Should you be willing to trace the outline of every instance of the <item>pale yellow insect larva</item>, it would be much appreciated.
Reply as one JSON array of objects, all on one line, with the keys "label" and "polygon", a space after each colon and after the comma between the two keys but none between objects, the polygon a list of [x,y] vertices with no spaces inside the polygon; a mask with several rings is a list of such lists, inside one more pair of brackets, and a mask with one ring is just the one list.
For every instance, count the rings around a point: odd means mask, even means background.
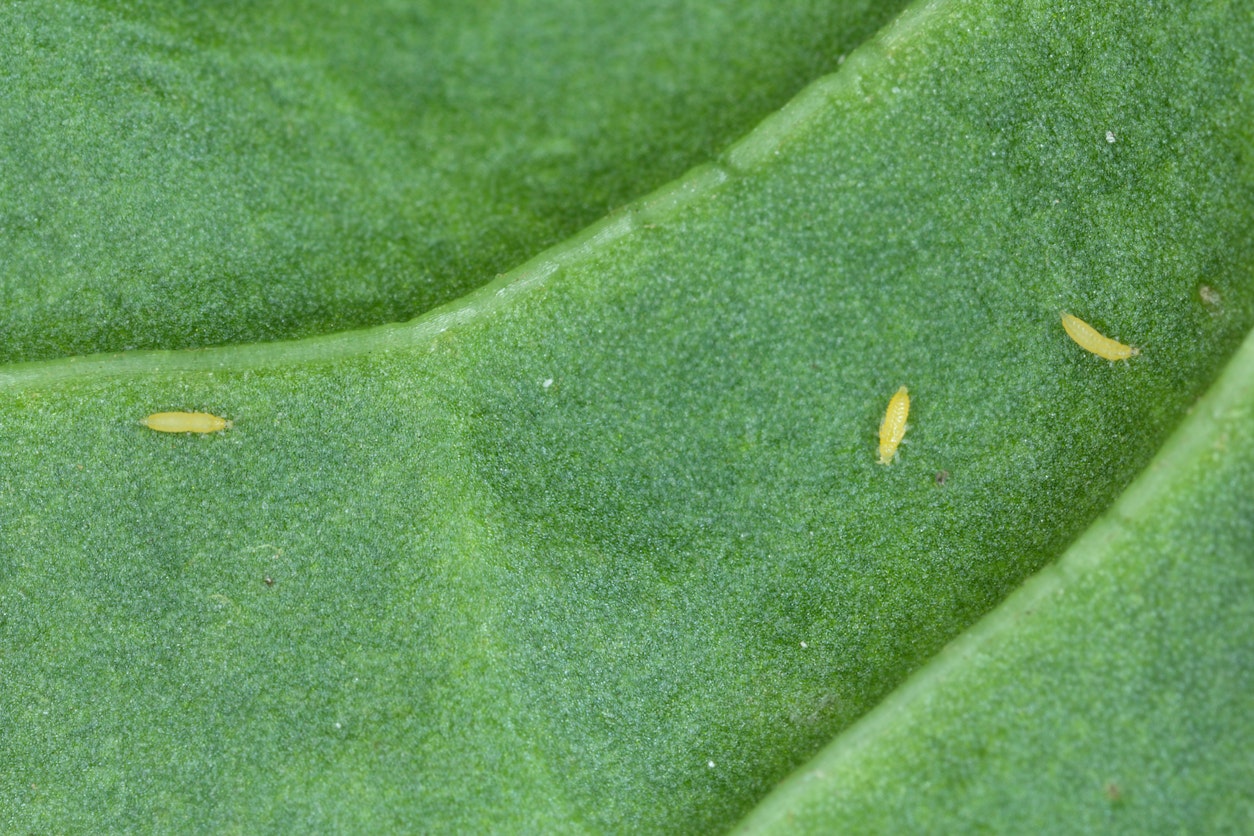
[{"label": "pale yellow insect larva", "polygon": [[1072,315],[1063,313],[1061,319],[1064,329],[1074,342],[1087,351],[1108,360],[1125,360],[1140,353],[1138,349],[1103,335],[1087,323]]},{"label": "pale yellow insect larva", "polygon": [[221,431],[232,426],[231,421],[212,414],[196,412],[162,412],[147,416],[142,423],[152,430],[168,433],[212,433]]},{"label": "pale yellow insect larva", "polygon": [[901,386],[890,400],[879,433],[879,463],[885,465],[891,464],[899,445],[903,439],[906,429],[910,406],[908,391],[906,386]]}]

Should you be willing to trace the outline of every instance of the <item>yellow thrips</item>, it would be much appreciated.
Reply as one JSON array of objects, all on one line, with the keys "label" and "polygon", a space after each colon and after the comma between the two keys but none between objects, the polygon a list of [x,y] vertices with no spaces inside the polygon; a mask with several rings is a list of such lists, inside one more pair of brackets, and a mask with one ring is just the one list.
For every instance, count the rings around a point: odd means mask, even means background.
[{"label": "yellow thrips", "polygon": [[904,436],[910,407],[910,402],[907,387],[902,385],[890,400],[879,433],[879,464],[887,465],[891,463]]},{"label": "yellow thrips", "polygon": [[163,412],[150,415],[143,419],[143,424],[152,430],[169,433],[214,433],[231,427],[233,422],[211,414],[195,412]]},{"label": "yellow thrips", "polygon": [[1139,350],[1103,335],[1087,323],[1069,314],[1063,313],[1061,317],[1062,324],[1068,335],[1082,348],[1098,356],[1111,361],[1127,359],[1138,354]]}]

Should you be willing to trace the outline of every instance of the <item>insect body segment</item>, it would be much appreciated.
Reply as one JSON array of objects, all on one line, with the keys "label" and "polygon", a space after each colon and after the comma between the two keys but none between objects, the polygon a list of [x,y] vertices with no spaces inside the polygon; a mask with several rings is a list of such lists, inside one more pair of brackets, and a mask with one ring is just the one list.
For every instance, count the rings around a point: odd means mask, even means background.
[{"label": "insect body segment", "polygon": [[195,412],[162,412],[147,416],[142,423],[149,428],[156,431],[170,433],[214,433],[228,428],[232,425],[231,421],[212,414]]},{"label": "insect body segment", "polygon": [[907,387],[901,386],[890,400],[879,433],[879,463],[885,465],[891,464],[899,445],[903,439],[910,407],[910,402]]},{"label": "insect body segment", "polygon": [[1123,360],[1139,354],[1139,350],[1103,335],[1087,323],[1072,315],[1063,313],[1061,317],[1062,324],[1068,335],[1080,346],[1087,351],[1108,360]]}]

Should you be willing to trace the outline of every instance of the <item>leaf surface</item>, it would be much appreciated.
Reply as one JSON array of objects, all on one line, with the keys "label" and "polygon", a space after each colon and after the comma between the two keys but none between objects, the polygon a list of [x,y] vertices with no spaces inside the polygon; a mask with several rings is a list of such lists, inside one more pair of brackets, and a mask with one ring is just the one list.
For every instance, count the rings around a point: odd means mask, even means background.
[{"label": "leaf surface", "polygon": [[[410,323],[292,342],[189,352],[144,352],[7,367],[0,374],[0,625],[4,762],[20,766],[0,776],[0,807],[15,830],[225,829],[710,832],[731,827],[776,785],[1078,540],[1147,466],[1229,361],[1254,322],[1249,3],[1213,2],[1181,10],[1121,2],[1083,9],[954,0],[917,5],[721,156],[472,294]],[[207,437],[157,435],[138,423],[147,413],[200,410],[232,419],[232,429]],[[1086,353],[1061,330],[1064,309],[1142,352],[1116,364]],[[898,386],[910,388],[910,426],[893,465],[876,464],[878,425]],[[1226,689],[1246,681],[1230,667],[1249,647],[1180,634],[1167,650],[1197,646]],[[1239,548],[1248,518],[1238,505],[1214,503],[1216,542]],[[1040,620],[1050,642],[1105,616],[1093,608]],[[916,768],[919,740],[864,779]],[[966,698],[998,692],[1008,673],[963,679]],[[1213,477],[1236,489],[1250,480],[1244,454]],[[1188,469],[1180,502],[1220,490]],[[1135,537],[1177,525],[1188,504]],[[1220,724],[1182,733],[1199,748]],[[1236,690],[1215,704],[1242,706]]]},{"label": "leaf surface", "polygon": [[1254,341],[1248,339],[1239,355],[1139,479],[1058,563],[1042,571],[772,794],[736,832],[750,833],[1037,832],[1243,832],[1254,818],[1254,633],[1254,517],[1250,505],[1254,482]]},{"label": "leaf surface", "polygon": [[0,362],[139,348],[170,349],[308,336],[408,319],[470,291],[605,214],[701,163],[825,71],[905,4],[894,2],[677,3],[661,0],[595,5],[569,0],[446,2],[59,2],[27,0],[0,9],[0,157]]}]

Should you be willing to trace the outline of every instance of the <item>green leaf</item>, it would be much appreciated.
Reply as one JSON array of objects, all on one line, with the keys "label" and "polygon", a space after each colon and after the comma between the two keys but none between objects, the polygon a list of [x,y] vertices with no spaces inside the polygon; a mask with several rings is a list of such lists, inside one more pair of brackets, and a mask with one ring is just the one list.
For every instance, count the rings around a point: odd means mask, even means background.
[{"label": "green leaf", "polygon": [[1226,372],[1133,486],[1055,565],[1046,568],[783,785],[736,832],[741,833],[1033,832],[1244,832],[1254,818],[1254,638],[1254,531],[1249,502],[1254,490],[1254,340],[1249,338]]},{"label": "green leaf", "polygon": [[153,2],[18,2],[0,8],[0,158],[5,163],[0,185],[0,362],[139,348],[181,348],[306,336],[407,319],[453,299],[711,156],[824,71],[904,5],[902,0],[725,4],[649,0],[594,9],[574,0],[512,2]]},{"label": "green leaf", "polygon": [[[0,762],[0,811],[11,830],[711,831],[730,828],[829,740],[843,807],[808,793],[804,771],[763,805],[750,827],[797,810],[815,828],[912,822],[945,830],[1066,820],[1203,830],[1248,816],[1249,686],[1250,488],[1249,358],[1206,395],[1254,323],[1251,136],[1254,16],[1249,2],[1073,7],[952,0],[917,5],[725,153],[472,294],[405,325],[197,352],[134,352],[0,369]],[[876,464],[876,432],[889,398],[904,383],[913,397],[909,432],[893,465]],[[206,410],[235,422],[216,436],[161,436],[138,422],[162,410]],[[1142,351],[1116,364],[1083,352],[1060,328],[1063,309]],[[1065,690],[1054,703],[1014,685],[1025,669]],[[1174,752],[1192,756],[1185,782],[1165,783]],[[1054,756],[1068,768],[1034,782],[1025,770]],[[1215,691],[1199,704],[1170,689],[1204,681]],[[203,25],[205,45],[237,29]],[[1109,633],[1128,653],[1092,640]],[[362,141],[350,119],[334,128]]]}]

